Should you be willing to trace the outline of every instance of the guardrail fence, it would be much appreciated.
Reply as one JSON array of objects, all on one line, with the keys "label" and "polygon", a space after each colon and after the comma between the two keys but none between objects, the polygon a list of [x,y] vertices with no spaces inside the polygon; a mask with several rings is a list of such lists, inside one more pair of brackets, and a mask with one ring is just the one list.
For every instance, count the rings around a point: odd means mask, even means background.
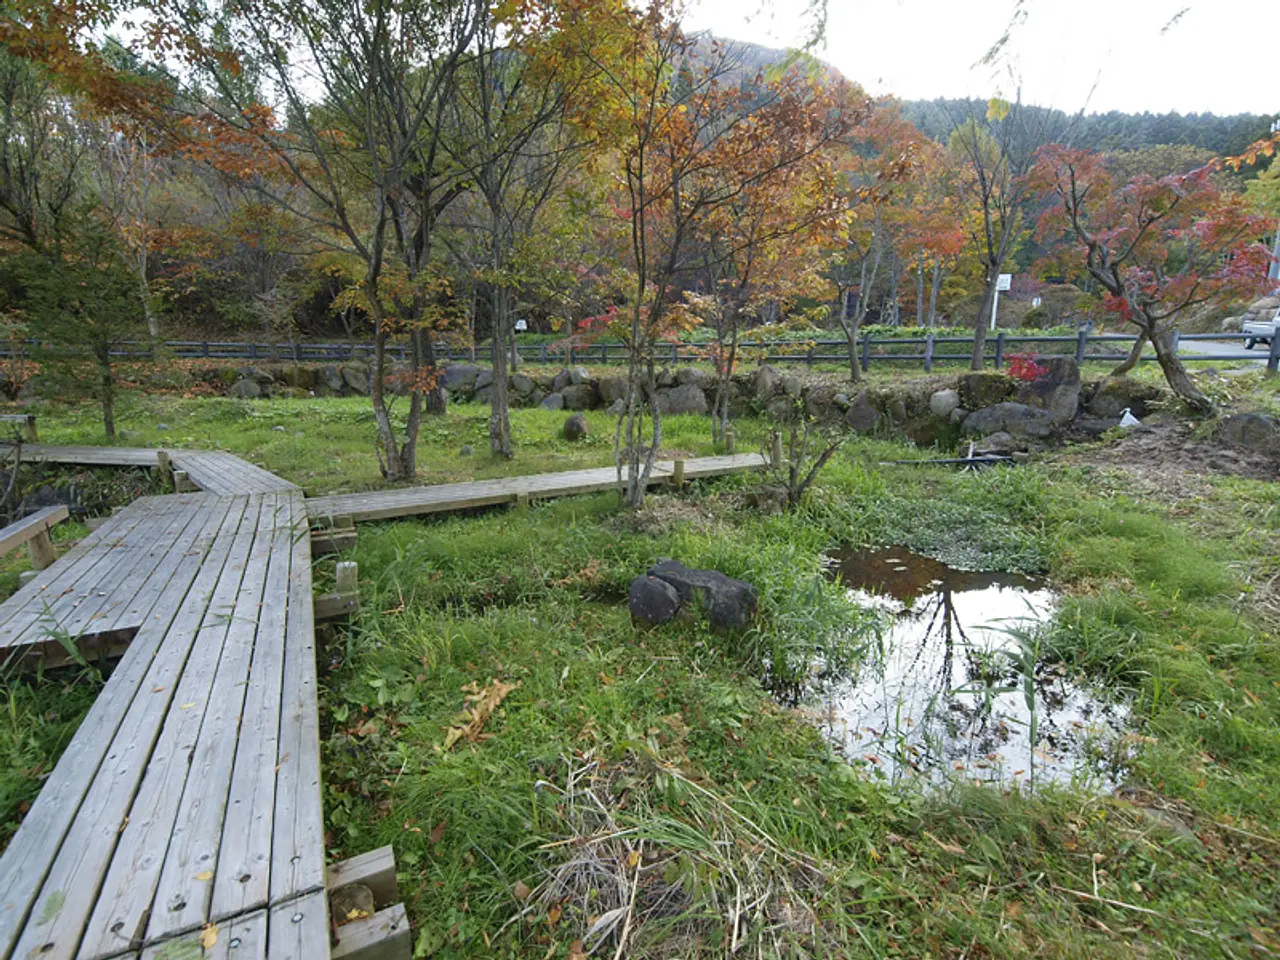
[{"label": "guardrail fence", "polygon": [[[363,343],[271,343],[175,340],[163,342],[163,349],[180,358],[193,359],[328,363],[373,358],[374,345]],[[986,341],[985,358],[997,368],[1003,367],[1009,355],[1020,352],[1073,355],[1078,362],[1118,362],[1126,358],[1136,337],[1119,334],[1097,334],[1082,330],[1075,336],[1043,336],[999,333]],[[972,338],[933,336],[910,338],[872,337],[869,333],[858,340],[858,360],[863,371],[884,363],[922,364],[927,373],[939,364],[970,362]],[[1280,337],[1272,338],[1269,351],[1245,352],[1242,341],[1253,339],[1243,334],[1185,334],[1174,337],[1179,357],[1185,362],[1265,360],[1269,373],[1280,371]],[[739,343],[739,351],[775,364],[848,364],[849,358],[847,340],[827,339],[803,342],[777,341]],[[629,350],[621,343],[543,343],[516,345],[519,358],[528,363],[605,365],[626,363]],[[672,365],[705,360],[704,348],[696,344],[672,343],[658,347],[659,360]],[[439,344],[436,351],[443,361],[492,362],[492,346],[454,347]],[[157,346],[147,342],[124,342],[113,353],[122,359],[151,357]],[[1222,344],[1241,343],[1239,351],[1197,353],[1194,344],[1202,341]],[[27,354],[37,341],[0,344],[0,357]],[[408,346],[394,343],[386,348],[392,358],[402,361],[408,359]],[[1141,360],[1156,360],[1149,348]]]}]

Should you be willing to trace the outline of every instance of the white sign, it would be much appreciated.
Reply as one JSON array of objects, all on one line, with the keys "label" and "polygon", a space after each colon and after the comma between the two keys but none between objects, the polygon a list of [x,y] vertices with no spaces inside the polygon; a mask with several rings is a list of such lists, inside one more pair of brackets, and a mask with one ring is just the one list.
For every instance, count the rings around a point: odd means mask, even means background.
[{"label": "white sign", "polygon": [[999,274],[997,279],[996,290],[1002,292],[1008,292],[1011,288],[1012,274]]},{"label": "white sign", "polygon": [[1032,299],[1032,308],[1039,308],[1042,304],[1042,297],[1037,296]]},{"label": "white sign", "polygon": [[520,332],[527,331],[528,327],[527,321],[524,319],[516,319],[514,326],[515,331]]}]

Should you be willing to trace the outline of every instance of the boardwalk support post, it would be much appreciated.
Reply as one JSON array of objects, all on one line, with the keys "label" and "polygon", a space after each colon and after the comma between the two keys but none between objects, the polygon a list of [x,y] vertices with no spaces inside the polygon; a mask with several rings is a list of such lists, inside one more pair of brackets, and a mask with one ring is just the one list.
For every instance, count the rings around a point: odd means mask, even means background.
[{"label": "boardwalk support post", "polygon": [[774,431],[772,435],[772,440],[770,460],[772,468],[779,469],[783,466],[783,452],[782,437],[780,431]]},{"label": "boardwalk support post", "polygon": [[731,422],[725,426],[723,437],[723,443],[725,454],[734,454],[736,442],[735,433]]},{"label": "boardwalk support post", "polygon": [[315,597],[313,602],[314,618],[319,622],[347,617],[359,609],[359,597],[357,575],[357,563],[353,561],[339,561],[336,566],[335,589],[331,592]]},{"label": "boardwalk support post", "polygon": [[685,462],[683,459],[674,460],[671,481],[676,490],[681,490],[684,484]]},{"label": "boardwalk support post", "polygon": [[[336,922],[336,940],[331,953],[332,960],[409,960],[411,954],[410,929],[404,909],[400,904],[393,849],[386,846],[331,866],[327,869],[326,882],[330,898],[331,914]],[[351,905],[358,905],[363,900],[364,906],[355,908],[365,912],[371,904],[374,912],[348,920]]]},{"label": "boardwalk support post", "polygon": [[174,472],[170,455],[165,451],[162,450],[157,453],[157,469],[163,481],[167,483],[172,483],[174,478]]},{"label": "boardwalk support post", "polygon": [[173,484],[176,493],[184,493],[197,492],[199,488],[191,481],[187,472],[183,470],[173,470]]},{"label": "boardwalk support post", "polygon": [[336,516],[320,522],[311,534],[312,557],[328,554],[338,553],[355,547],[358,537],[352,516]]}]

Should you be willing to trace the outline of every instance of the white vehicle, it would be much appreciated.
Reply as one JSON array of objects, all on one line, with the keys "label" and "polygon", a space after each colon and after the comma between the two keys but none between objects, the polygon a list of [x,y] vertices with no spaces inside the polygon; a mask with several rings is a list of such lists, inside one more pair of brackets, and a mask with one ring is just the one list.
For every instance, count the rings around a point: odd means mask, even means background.
[{"label": "white vehicle", "polygon": [[1280,325],[1280,308],[1270,320],[1246,321],[1242,326],[1242,331],[1246,336],[1244,343],[1245,349],[1251,349],[1258,343],[1269,345],[1277,334],[1277,329]]}]

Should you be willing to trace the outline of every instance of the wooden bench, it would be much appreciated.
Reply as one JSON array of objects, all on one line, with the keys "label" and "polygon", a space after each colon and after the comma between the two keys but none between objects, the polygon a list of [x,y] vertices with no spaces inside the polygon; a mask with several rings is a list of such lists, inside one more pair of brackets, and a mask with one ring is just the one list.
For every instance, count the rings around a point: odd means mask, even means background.
[{"label": "wooden bench", "polygon": [[56,558],[49,531],[53,526],[69,517],[69,508],[65,505],[54,505],[37,511],[0,530],[0,555],[6,554],[24,543],[28,546],[32,567],[37,570],[42,570],[50,566]]},{"label": "wooden bench", "polygon": [[0,422],[17,423],[22,423],[25,428],[24,432],[25,436],[24,439],[28,442],[38,442],[39,440],[36,422],[36,416],[33,414],[0,414]]}]

